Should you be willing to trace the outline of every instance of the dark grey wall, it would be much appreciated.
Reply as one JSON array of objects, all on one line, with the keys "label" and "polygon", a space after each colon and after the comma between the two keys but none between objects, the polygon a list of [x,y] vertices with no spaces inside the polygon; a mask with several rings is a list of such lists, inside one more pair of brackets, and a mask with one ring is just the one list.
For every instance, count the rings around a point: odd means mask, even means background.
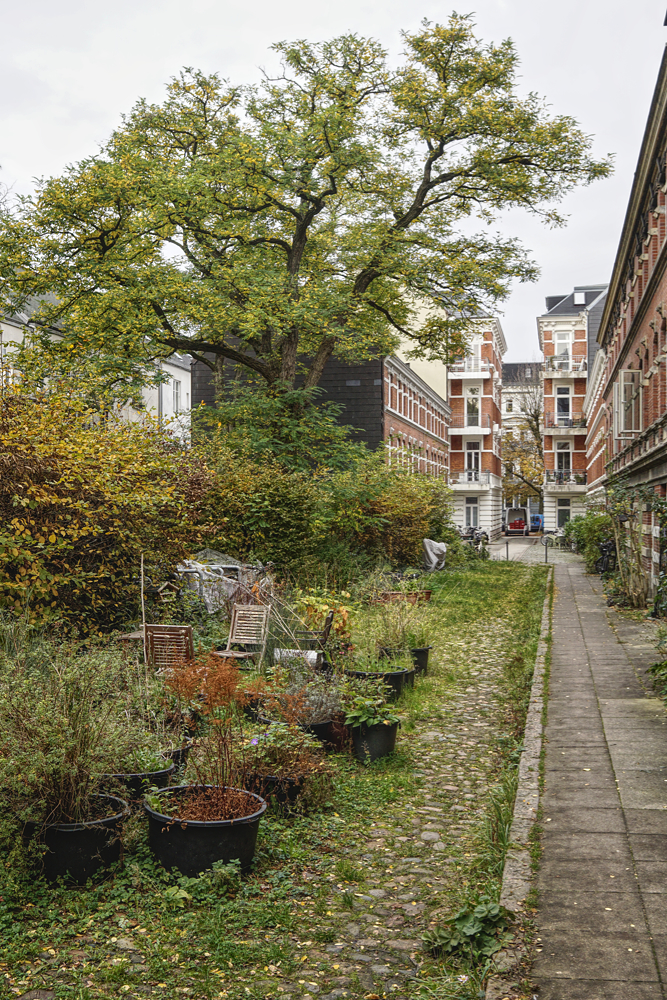
[{"label": "dark grey wall", "polygon": [[[345,406],[339,417],[339,423],[352,426],[359,431],[352,436],[355,440],[365,443],[372,449],[376,448],[383,439],[383,398],[382,393],[383,363],[381,359],[375,359],[356,365],[349,365],[332,357],[326,364],[319,386],[323,391],[319,401],[332,401]],[[202,403],[214,406],[215,400],[213,372],[201,362],[194,361],[192,368],[192,406],[196,407]]]}]

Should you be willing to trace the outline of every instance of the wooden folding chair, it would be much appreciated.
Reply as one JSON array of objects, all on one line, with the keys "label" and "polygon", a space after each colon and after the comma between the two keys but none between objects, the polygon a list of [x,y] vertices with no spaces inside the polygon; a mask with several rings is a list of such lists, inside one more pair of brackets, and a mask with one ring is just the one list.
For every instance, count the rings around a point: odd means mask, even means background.
[{"label": "wooden folding chair", "polygon": [[[267,639],[270,607],[262,605],[242,605],[234,604],[232,614],[230,632],[225,649],[213,652],[217,657],[256,661],[258,654],[261,662],[264,655]],[[252,647],[260,647],[253,650],[245,649],[239,650],[231,648],[235,646]]]},{"label": "wooden folding chair", "polygon": [[146,625],[146,654],[148,662],[158,670],[172,666],[176,662],[194,658],[193,634],[192,626],[178,625]]}]

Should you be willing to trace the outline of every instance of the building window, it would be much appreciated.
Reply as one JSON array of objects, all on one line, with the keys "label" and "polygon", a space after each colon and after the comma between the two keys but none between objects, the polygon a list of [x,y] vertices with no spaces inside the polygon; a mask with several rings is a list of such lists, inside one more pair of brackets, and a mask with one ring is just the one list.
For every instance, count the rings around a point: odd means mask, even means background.
[{"label": "building window", "polygon": [[556,392],[556,421],[558,426],[569,426],[570,420],[570,391],[569,387],[557,387]]},{"label": "building window", "polygon": [[564,478],[571,473],[571,454],[569,442],[557,442],[556,449],[557,471],[562,474],[560,478]]},{"label": "building window", "polygon": [[466,477],[468,481],[479,481],[480,461],[480,442],[467,442],[466,447]]},{"label": "building window", "polygon": [[559,329],[555,331],[554,339],[555,345],[556,367],[565,369],[569,361],[571,340],[571,332],[568,330]]},{"label": "building window", "polygon": [[571,500],[568,498],[558,498],[557,505],[557,528],[564,528],[566,524],[570,521],[571,515]]},{"label": "building window", "polygon": [[614,385],[614,400],[615,436],[620,437],[638,432],[642,429],[642,399],[641,372],[637,370],[626,370],[619,373],[619,380]]},{"label": "building window", "polygon": [[506,402],[506,412],[510,413],[513,412],[513,402],[510,398]]},{"label": "building window", "polygon": [[466,407],[466,426],[478,427],[480,425],[479,414],[479,396],[480,392],[479,388],[469,388],[467,392]]},{"label": "building window", "polygon": [[173,412],[177,414],[181,409],[181,382],[177,380],[173,380],[172,385],[172,392]]},{"label": "building window", "polygon": [[477,497],[466,497],[465,516],[465,524],[466,528],[477,528],[479,524],[478,508],[479,506]]}]

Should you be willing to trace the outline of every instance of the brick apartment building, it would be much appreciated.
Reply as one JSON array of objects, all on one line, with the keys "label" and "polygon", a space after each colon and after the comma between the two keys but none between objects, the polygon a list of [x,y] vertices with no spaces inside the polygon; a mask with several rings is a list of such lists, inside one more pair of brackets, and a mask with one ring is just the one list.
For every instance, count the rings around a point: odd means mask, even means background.
[{"label": "brick apartment building", "polygon": [[[599,496],[613,475],[621,474],[629,485],[650,487],[663,498],[667,493],[667,243],[665,219],[667,183],[667,48],[663,57],[648,118],[598,336],[599,350],[586,400],[588,428],[587,457],[590,497]],[[661,548],[660,528],[654,515],[644,508],[642,558],[651,593],[657,587]]]},{"label": "brick apartment building", "polygon": [[587,391],[589,366],[597,351],[597,336],[607,291],[607,285],[575,286],[571,294],[546,297],[547,312],[537,319],[539,342],[544,354],[543,377],[544,423],[544,528],[548,531],[563,527],[573,516],[585,513],[587,489],[587,436],[584,403]]},{"label": "brick apartment building", "polygon": [[481,526],[493,540],[500,535],[502,518],[501,419],[502,389],[502,357],[507,348],[500,322],[495,317],[474,321],[470,352],[467,357],[452,364],[448,369],[449,401],[451,408],[450,439],[450,484],[454,492],[454,520],[460,527]]}]

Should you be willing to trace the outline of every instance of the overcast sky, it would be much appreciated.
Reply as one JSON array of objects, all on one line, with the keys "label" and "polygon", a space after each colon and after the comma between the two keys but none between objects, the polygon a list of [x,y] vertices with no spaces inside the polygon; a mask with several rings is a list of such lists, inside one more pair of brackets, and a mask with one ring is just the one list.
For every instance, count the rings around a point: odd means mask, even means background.
[{"label": "overcast sky", "polygon": [[[161,101],[166,81],[184,65],[217,72],[234,82],[255,82],[258,66],[272,66],[271,42],[304,37],[315,42],[350,30],[379,39],[396,58],[401,50],[400,29],[415,30],[423,17],[444,22],[452,8],[429,0],[346,0],[316,4],[302,0],[239,2],[200,0],[119,0],[106,4],[83,0],[27,0],[3,6],[3,50],[0,62],[0,179],[23,193],[31,190],[33,177],[57,174],[64,166],[93,152],[139,96]],[[542,270],[537,284],[517,286],[505,304],[502,321],[508,344],[507,361],[539,358],[535,317],[543,311],[545,295],[568,292],[576,284],[605,282],[609,279],[646,118],[667,34],[663,24],[667,0],[473,0],[455,5],[458,13],[474,13],[478,35],[487,41],[513,37],[521,62],[521,89],[546,96],[555,112],[572,115],[594,139],[595,154],[616,154],[615,176],[572,194],[562,207],[571,218],[565,230],[547,230],[523,213],[513,212],[503,220],[503,232],[520,237]]]}]

